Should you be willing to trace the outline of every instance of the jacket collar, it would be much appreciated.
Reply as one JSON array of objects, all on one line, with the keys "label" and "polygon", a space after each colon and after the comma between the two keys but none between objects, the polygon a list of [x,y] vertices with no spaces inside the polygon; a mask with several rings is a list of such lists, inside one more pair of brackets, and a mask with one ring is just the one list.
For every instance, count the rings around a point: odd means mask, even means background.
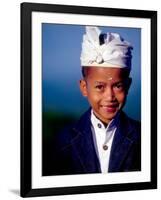
[{"label": "jacket collar", "polygon": [[131,132],[135,129],[134,128],[131,124],[129,119],[125,114],[124,112],[121,112],[120,117],[120,119],[117,130],[116,131],[113,141],[111,152],[109,166],[109,172],[118,172],[121,166],[121,165],[129,151],[134,141],[134,137],[133,139]]}]

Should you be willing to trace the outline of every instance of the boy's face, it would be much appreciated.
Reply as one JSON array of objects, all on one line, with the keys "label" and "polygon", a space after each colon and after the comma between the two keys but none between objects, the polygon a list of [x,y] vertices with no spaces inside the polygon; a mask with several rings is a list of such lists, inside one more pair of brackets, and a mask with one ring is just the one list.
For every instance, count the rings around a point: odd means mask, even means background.
[{"label": "boy's face", "polygon": [[115,116],[120,109],[122,109],[123,106],[126,100],[127,93],[131,83],[131,79],[128,77],[127,72],[125,69],[115,68],[93,67],[89,67],[86,71],[86,76],[84,79],[80,81],[80,88],[83,95],[83,96],[87,97],[90,104],[93,110],[95,115],[102,121],[105,123],[109,123]]}]

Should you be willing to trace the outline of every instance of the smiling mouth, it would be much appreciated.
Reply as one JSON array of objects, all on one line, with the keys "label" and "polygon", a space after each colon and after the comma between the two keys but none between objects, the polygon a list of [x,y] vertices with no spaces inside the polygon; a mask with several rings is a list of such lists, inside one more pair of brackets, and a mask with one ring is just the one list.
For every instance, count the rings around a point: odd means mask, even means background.
[{"label": "smiling mouth", "polygon": [[110,105],[101,105],[101,109],[102,107],[106,112],[110,112],[111,113],[112,112],[116,112],[117,108],[118,108],[118,104],[114,104]]},{"label": "smiling mouth", "polygon": [[107,109],[107,107],[111,108],[114,107],[112,108],[118,107],[118,104],[111,104],[109,105],[101,105],[101,107],[106,107]]}]

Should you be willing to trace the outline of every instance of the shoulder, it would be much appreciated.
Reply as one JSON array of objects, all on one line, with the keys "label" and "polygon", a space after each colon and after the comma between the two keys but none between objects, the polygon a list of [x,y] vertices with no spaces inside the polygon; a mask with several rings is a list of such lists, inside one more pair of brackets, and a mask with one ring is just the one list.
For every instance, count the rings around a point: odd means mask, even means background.
[{"label": "shoulder", "polygon": [[130,128],[135,128],[133,129],[137,128],[140,128],[141,126],[141,122],[133,119],[123,112],[121,112],[120,117],[121,121],[124,125],[129,127]]},{"label": "shoulder", "polygon": [[87,126],[89,126],[90,116],[90,109],[88,110],[80,116],[80,118],[75,122],[73,122],[73,123],[66,126],[59,132],[55,134],[54,140],[56,143],[56,147],[57,145],[62,146],[66,146],[74,140],[78,135],[82,133]]},{"label": "shoulder", "polygon": [[122,112],[120,116],[121,126],[123,130],[127,133],[129,134],[127,135],[135,140],[140,140],[141,136],[141,122],[138,121],[133,119],[128,116],[123,112]]}]

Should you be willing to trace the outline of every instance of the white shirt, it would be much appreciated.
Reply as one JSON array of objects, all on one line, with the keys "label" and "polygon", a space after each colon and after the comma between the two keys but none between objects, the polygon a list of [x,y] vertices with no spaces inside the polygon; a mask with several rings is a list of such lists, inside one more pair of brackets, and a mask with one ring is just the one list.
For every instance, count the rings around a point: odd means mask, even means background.
[{"label": "white shirt", "polygon": [[105,127],[103,123],[96,117],[92,109],[91,114],[92,132],[93,134],[95,146],[98,158],[99,158],[101,170],[102,173],[108,173],[109,161],[111,149],[112,144],[113,140],[117,127],[116,125],[118,124],[118,117],[114,118],[116,119],[111,120],[107,127]]}]

